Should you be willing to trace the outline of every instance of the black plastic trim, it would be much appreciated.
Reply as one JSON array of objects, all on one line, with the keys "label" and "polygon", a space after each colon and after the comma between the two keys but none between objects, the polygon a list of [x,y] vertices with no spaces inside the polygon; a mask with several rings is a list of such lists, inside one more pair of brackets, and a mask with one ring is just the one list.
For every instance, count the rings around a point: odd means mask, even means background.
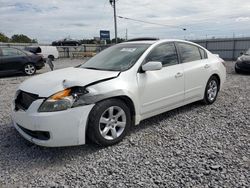
[{"label": "black plastic trim", "polygon": [[46,131],[34,131],[27,129],[23,127],[18,124],[16,125],[24,132],[30,136],[37,139],[42,140],[49,140],[50,138],[50,133]]}]

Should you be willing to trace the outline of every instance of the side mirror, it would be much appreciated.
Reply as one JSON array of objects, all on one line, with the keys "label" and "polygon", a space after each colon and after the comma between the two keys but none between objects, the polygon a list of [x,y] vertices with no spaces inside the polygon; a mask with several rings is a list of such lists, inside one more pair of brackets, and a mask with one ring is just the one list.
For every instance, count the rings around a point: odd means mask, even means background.
[{"label": "side mirror", "polygon": [[241,52],[240,51],[240,55],[243,55],[245,53]]},{"label": "side mirror", "polygon": [[150,71],[161,70],[162,68],[162,63],[157,61],[152,61],[148,62],[146,64],[142,65],[142,70],[146,72],[146,71]]}]

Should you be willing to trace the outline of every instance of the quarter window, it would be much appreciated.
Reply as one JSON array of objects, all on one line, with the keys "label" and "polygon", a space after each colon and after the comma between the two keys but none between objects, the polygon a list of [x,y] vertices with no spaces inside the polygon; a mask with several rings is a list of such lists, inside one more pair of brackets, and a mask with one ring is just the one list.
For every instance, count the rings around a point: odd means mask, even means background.
[{"label": "quarter window", "polygon": [[146,59],[147,62],[152,61],[157,61],[162,62],[163,67],[164,66],[168,66],[171,65],[178,64],[178,57],[174,43],[164,43],[166,44],[162,44],[156,47],[151,51],[149,55]]},{"label": "quarter window", "polygon": [[207,53],[204,51],[206,50],[204,50],[200,48],[199,48],[202,59],[207,59]]},{"label": "quarter window", "polygon": [[182,60],[183,63],[199,60],[201,59],[201,55],[199,51],[199,48],[194,45],[187,44],[185,43],[178,43],[178,45],[180,53]]}]

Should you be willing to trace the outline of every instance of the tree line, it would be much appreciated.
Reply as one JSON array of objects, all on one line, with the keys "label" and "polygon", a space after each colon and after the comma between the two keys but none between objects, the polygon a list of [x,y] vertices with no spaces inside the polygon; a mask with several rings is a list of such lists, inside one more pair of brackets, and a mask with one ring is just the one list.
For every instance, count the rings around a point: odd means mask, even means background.
[{"label": "tree line", "polygon": [[5,42],[20,43],[37,43],[37,40],[36,39],[32,39],[25,35],[21,34],[15,34],[11,37],[10,38],[8,37],[4,34],[0,32],[0,42]]},{"label": "tree line", "polygon": [[[78,41],[82,44],[99,44],[100,42],[101,41],[97,41],[94,39],[83,39]],[[106,43],[109,44],[114,44],[116,40],[114,39],[116,38],[114,38],[110,40],[106,40]],[[118,43],[124,42],[125,40],[126,39],[119,38],[117,39]]]},{"label": "tree line", "polygon": [[[32,39],[27,36],[23,34],[15,34],[11,37],[10,38],[5,35],[5,34],[0,32],[0,42],[4,42],[9,43],[7,42],[16,43],[37,43],[39,42],[35,39]],[[83,39],[78,41],[82,44],[96,44],[100,42],[93,39]],[[110,39],[112,40],[106,40],[106,43],[109,44],[115,43],[115,39]],[[118,38],[118,43],[125,41],[124,39],[120,38]]]}]

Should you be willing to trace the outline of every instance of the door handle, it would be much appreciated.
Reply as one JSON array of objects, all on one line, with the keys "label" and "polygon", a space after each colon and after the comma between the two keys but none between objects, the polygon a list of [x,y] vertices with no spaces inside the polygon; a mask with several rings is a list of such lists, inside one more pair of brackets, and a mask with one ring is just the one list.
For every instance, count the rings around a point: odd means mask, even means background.
[{"label": "door handle", "polygon": [[177,78],[184,76],[183,75],[183,73],[179,72],[174,76]]},{"label": "door handle", "polygon": [[204,67],[205,69],[206,67],[206,69],[210,67],[209,63],[208,65],[207,63]]}]

